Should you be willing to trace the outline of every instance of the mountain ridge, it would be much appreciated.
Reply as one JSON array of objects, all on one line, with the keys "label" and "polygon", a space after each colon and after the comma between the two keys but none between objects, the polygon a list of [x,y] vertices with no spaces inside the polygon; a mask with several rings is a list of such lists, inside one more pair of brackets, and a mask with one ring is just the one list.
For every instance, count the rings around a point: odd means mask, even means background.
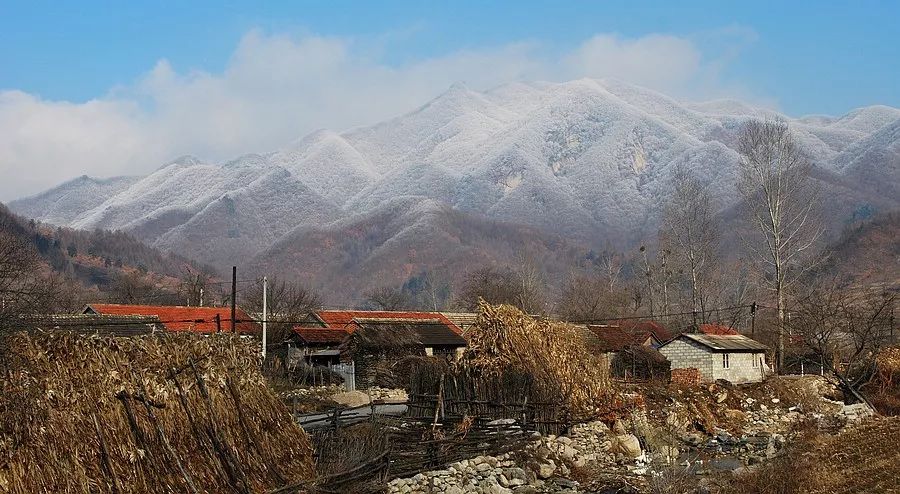
[{"label": "mountain ridge", "polygon": [[[816,176],[831,199],[829,218],[835,232],[861,211],[885,212],[899,208],[900,110],[881,105],[859,108],[839,117],[815,116],[792,118],[734,100],[685,103],[647,89],[612,80],[583,79],[561,83],[514,83],[479,92],[459,83],[410,112],[376,124],[340,132],[320,129],[269,153],[242,156],[218,165],[186,155],[142,178],[115,179],[102,190],[88,180],[71,181],[37,195],[11,202],[10,209],[45,222],[86,229],[99,228],[128,230],[155,247],[187,253],[201,261],[220,267],[249,261],[260,267],[273,247],[299,243],[297,235],[326,236],[330,229],[381,221],[386,229],[389,221],[379,212],[401,200],[410,213],[392,218],[420,228],[445,214],[425,213],[440,205],[476,221],[496,222],[566,239],[583,246],[610,244],[624,248],[656,233],[674,166],[686,166],[710,186],[716,210],[727,216],[740,202],[735,185],[738,167],[737,138],[742,124],[753,118],[784,118],[817,168]],[[86,196],[92,200],[58,200]]]}]

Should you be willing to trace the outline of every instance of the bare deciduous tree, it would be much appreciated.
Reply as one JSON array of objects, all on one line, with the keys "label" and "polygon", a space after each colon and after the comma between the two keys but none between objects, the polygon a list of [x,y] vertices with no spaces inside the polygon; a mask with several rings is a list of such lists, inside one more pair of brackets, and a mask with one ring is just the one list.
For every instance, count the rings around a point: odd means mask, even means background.
[{"label": "bare deciduous tree", "polygon": [[207,304],[213,299],[213,293],[210,292],[212,285],[210,283],[210,277],[208,274],[190,267],[185,267],[182,272],[181,283],[179,290],[179,295],[186,305],[191,306],[199,306]]},{"label": "bare deciduous tree", "polygon": [[[285,341],[290,334],[293,326],[311,312],[320,309],[322,305],[319,296],[312,290],[301,283],[281,280],[276,277],[272,277],[268,279],[267,300],[268,321],[272,322],[268,326],[268,340],[273,343],[279,343]],[[245,288],[241,295],[241,307],[252,314],[262,314],[262,280]]]},{"label": "bare deciduous tree", "polygon": [[811,267],[814,246],[824,231],[815,217],[816,190],[809,177],[811,164],[797,144],[787,124],[782,121],[752,121],[745,125],[738,144],[741,160],[741,176],[739,186],[751,218],[760,239],[756,242],[747,241],[748,249],[762,267],[767,285],[774,294],[779,322],[777,360],[779,369],[783,366],[785,332],[784,325],[786,292],[805,270]]},{"label": "bare deciduous tree", "polygon": [[124,304],[165,304],[176,303],[179,301],[177,296],[158,289],[152,282],[139,272],[130,272],[128,273],[119,273],[115,278],[108,296],[110,302]]},{"label": "bare deciduous tree", "polygon": [[888,293],[866,292],[831,287],[827,289],[815,291],[798,300],[787,325],[793,336],[799,340],[806,351],[811,352],[836,380],[845,393],[871,405],[859,389],[873,375],[876,358],[880,350],[890,343],[892,328],[891,311],[896,302],[896,296]]},{"label": "bare deciduous tree", "polygon": [[508,304],[516,306],[526,312],[535,313],[543,310],[544,304],[543,295],[538,285],[531,280],[523,280],[520,274],[507,269],[501,269],[490,267],[485,267],[473,271],[468,274],[459,291],[459,305],[468,310],[476,310],[479,297],[492,304]]},{"label": "bare deciduous tree", "polygon": [[37,274],[39,266],[37,254],[32,247],[19,237],[0,231],[0,328],[9,328],[12,323],[21,314],[30,311],[36,297],[40,292]]},{"label": "bare deciduous tree", "polygon": [[608,271],[598,269],[593,273],[574,273],[567,279],[560,296],[555,313],[568,321],[581,322],[601,321],[622,316],[625,308],[628,304],[628,293],[615,287],[615,283],[610,283]]},{"label": "bare deciduous tree", "polygon": [[708,188],[684,166],[676,166],[673,176],[673,192],[665,210],[664,227],[674,247],[673,254],[678,257],[686,269],[691,293],[691,311],[695,314],[705,314],[705,286],[708,281],[707,270],[712,266],[718,245],[718,230]]},{"label": "bare deciduous tree", "polygon": [[641,253],[642,267],[642,273],[645,278],[648,294],[649,313],[651,318],[655,316],[654,303],[655,294],[654,285],[654,273],[656,268],[655,264],[650,261],[648,254],[648,248],[644,245],[640,245],[639,252]]},{"label": "bare deciduous tree", "polygon": [[413,304],[412,298],[400,288],[387,286],[383,286],[373,290],[366,295],[366,305],[374,309],[385,311],[393,311],[405,309],[411,309]]}]

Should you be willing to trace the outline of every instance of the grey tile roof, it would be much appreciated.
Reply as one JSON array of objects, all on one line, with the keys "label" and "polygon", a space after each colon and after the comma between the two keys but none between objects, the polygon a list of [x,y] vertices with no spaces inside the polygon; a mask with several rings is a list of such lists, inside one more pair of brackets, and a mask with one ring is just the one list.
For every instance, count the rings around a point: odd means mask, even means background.
[{"label": "grey tile roof", "polygon": [[113,336],[136,336],[162,330],[163,326],[158,316],[110,315],[88,314],[42,314],[21,316],[23,329],[36,329],[49,330],[53,329]]},{"label": "grey tile roof", "polygon": [[686,338],[694,342],[704,346],[715,352],[761,352],[767,350],[767,346],[743,335],[711,335],[692,333],[683,333],[677,338]]},{"label": "grey tile roof", "polygon": [[448,324],[439,320],[376,319],[354,319],[360,328],[367,328],[377,330],[385,328],[398,327],[404,328],[413,332],[421,343],[425,346],[445,346],[464,347],[468,344],[465,339],[454,331]]}]

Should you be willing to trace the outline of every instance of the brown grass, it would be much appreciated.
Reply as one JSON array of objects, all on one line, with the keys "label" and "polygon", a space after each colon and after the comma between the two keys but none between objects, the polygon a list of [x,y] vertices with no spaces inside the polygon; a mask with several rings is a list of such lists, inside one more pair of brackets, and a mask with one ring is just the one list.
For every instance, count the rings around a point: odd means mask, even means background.
[{"label": "brown grass", "polygon": [[843,493],[900,493],[900,456],[896,444],[900,437],[900,417],[870,421],[834,436],[808,431],[790,447],[787,453],[746,474],[737,475],[718,490],[723,494],[820,494]]},{"label": "brown grass", "polygon": [[76,335],[68,331],[33,334],[19,333],[10,336],[11,364],[0,377],[0,492],[21,493],[44,492],[260,492],[314,476],[310,443],[305,433],[294,422],[281,402],[267,387],[260,371],[256,349],[231,335],[170,335],[121,338]]}]

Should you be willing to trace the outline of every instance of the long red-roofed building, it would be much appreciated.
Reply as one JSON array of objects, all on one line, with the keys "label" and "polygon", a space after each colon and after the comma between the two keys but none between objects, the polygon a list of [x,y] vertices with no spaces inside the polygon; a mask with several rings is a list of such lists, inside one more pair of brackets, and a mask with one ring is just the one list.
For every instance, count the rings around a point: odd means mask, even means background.
[{"label": "long red-roofed building", "polygon": [[[231,331],[231,307],[204,307],[109,304],[88,304],[81,313],[88,314],[146,316],[157,316],[167,332],[190,332],[206,334]],[[235,332],[242,334],[257,334],[261,333],[261,327],[242,309],[236,307],[235,316],[236,321]]]},{"label": "long red-roofed building", "polygon": [[460,328],[442,313],[438,312],[406,311],[379,311],[357,310],[320,310],[310,314],[303,326],[308,327],[322,327],[330,329],[342,330],[352,334],[358,326],[353,321],[366,320],[375,320],[430,321],[436,321],[460,335],[464,332]]}]

